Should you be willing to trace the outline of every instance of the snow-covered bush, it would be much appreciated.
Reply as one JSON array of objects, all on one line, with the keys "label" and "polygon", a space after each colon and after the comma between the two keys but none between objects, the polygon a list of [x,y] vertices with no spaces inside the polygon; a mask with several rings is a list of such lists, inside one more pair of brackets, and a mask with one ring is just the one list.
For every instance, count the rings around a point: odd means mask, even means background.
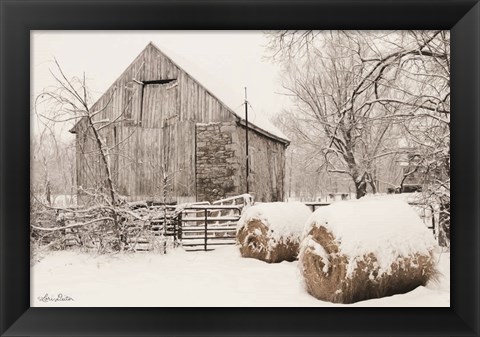
[{"label": "snow-covered bush", "polygon": [[432,233],[428,230],[414,210],[405,201],[388,199],[359,200],[340,202],[318,209],[307,221],[299,255],[299,265],[304,278],[306,289],[310,294],[319,299],[340,303],[351,303],[371,298],[377,298],[410,291],[421,285],[425,285],[429,279],[436,276],[433,252],[437,246]]},{"label": "snow-covered bush", "polygon": [[263,203],[252,206],[245,210],[237,226],[237,240],[242,256],[254,258],[268,262],[273,263],[284,261],[292,261],[296,259],[298,254],[300,240],[305,222],[311,214],[311,210],[307,206],[299,202],[288,203],[276,202],[274,203]]}]

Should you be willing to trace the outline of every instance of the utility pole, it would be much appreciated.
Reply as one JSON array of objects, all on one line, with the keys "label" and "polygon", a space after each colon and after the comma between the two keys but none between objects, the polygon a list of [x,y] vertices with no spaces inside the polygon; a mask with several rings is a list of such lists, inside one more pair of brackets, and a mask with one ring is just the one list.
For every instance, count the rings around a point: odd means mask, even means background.
[{"label": "utility pole", "polygon": [[247,91],[247,87],[245,87],[245,121],[246,129],[245,127],[246,133],[246,193],[249,193],[249,150],[248,131],[248,110]]}]

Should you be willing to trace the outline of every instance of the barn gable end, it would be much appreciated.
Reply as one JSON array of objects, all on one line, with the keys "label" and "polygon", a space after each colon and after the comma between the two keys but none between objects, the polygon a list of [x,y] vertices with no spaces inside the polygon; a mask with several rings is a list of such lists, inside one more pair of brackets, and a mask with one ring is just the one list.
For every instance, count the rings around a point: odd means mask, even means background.
[{"label": "barn gable end", "polygon": [[[93,106],[91,111],[98,112],[93,120],[111,120],[119,121],[102,130],[101,134],[109,149],[108,155],[117,192],[130,200],[161,199],[166,188],[169,201],[184,201],[209,200],[246,192],[244,134],[245,121],[155,46],[150,43]],[[252,145],[258,148],[258,153],[268,157],[257,159],[260,165],[279,165],[273,172],[273,183],[267,183],[268,192],[262,198],[268,200],[277,200],[283,193],[283,152],[289,141],[250,123]],[[72,130],[77,136],[77,185],[83,189],[91,192],[99,189],[105,180],[98,153],[86,127],[85,120],[80,120]],[[272,172],[252,172],[251,185],[260,191],[262,187],[261,180],[272,180]],[[269,157],[276,153],[275,161]],[[275,148],[273,152],[265,147]]]}]

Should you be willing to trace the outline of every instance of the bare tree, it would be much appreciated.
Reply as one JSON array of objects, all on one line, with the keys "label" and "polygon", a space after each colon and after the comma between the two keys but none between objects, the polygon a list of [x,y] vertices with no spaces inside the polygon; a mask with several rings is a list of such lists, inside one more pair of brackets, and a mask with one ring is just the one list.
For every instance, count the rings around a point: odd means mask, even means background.
[{"label": "bare tree", "polygon": [[[423,139],[427,134],[430,139],[436,134],[427,131],[439,130],[437,123],[449,124],[449,34],[443,31],[425,32],[358,32],[282,31],[270,33],[270,46],[274,57],[283,63],[288,74],[284,83],[285,88],[297,101],[295,117],[299,122],[298,132],[310,143],[315,144],[324,157],[324,164],[327,171],[344,173],[352,178],[359,198],[365,194],[367,184],[376,192],[380,164],[391,161],[400,153],[419,148],[399,146],[399,140],[411,142],[412,134],[416,134],[417,142],[424,147],[426,143],[430,145],[436,141]],[[441,140],[448,138],[448,129],[439,133]],[[441,148],[449,150],[449,140]]]},{"label": "bare tree", "polygon": [[[55,59],[55,69],[50,73],[57,83],[54,87],[45,89],[36,99],[35,104],[36,112],[46,129],[55,130],[60,126],[76,124],[78,137],[83,137],[85,142],[76,142],[76,152],[93,162],[98,163],[100,170],[90,170],[93,189],[81,189],[86,194],[105,205],[105,207],[97,207],[90,217],[94,217],[98,215],[98,219],[90,220],[88,224],[111,221],[118,240],[117,244],[122,250],[126,243],[125,225],[120,214],[128,211],[120,209],[124,202],[118,193],[115,184],[114,173],[113,156],[118,155],[118,149],[125,140],[114,142],[107,140],[107,130],[114,125],[126,121],[125,112],[133,99],[131,96],[127,102],[116,114],[112,119],[98,119],[102,112],[111,104],[111,100],[107,100],[106,106],[90,105],[91,98],[86,85],[85,75],[81,78],[68,78],[57,61]],[[86,217],[78,217],[81,221],[72,227],[81,226]],[[44,109],[40,112],[36,109],[40,106]]]},{"label": "bare tree", "polygon": [[96,145],[95,153],[101,158],[103,169],[105,173],[110,197],[108,201],[110,205],[116,205],[116,198],[114,185],[108,157],[109,155],[109,150],[100,131],[116,121],[95,120],[95,116],[99,114],[105,107],[92,111],[89,102],[90,96],[85,81],[85,76],[81,79],[75,77],[70,79],[66,77],[58,62],[55,59],[56,71],[51,71],[51,75],[55,79],[57,86],[45,89],[37,98],[35,103],[35,107],[48,104],[46,112],[37,112],[37,114],[45,125],[51,125],[53,129],[56,124],[75,123],[83,119],[86,123],[85,136],[90,137],[95,141]]},{"label": "bare tree", "polygon": [[42,130],[38,133],[33,135],[31,139],[31,187],[33,192],[45,202],[50,205],[59,203],[68,204],[73,202],[72,194],[74,194],[75,183],[74,179],[75,175],[75,151],[74,144],[68,140],[59,139],[46,124]]},{"label": "bare tree", "polygon": [[323,164],[327,170],[345,173],[353,179],[357,190],[357,198],[365,194],[367,184],[375,191],[375,182],[383,180],[378,176],[386,176],[394,161],[404,161],[408,163],[403,172],[392,175],[398,182],[390,182],[398,190],[402,190],[405,181],[415,176],[423,187],[423,196],[425,203],[439,205],[441,233],[449,241],[450,177],[450,36],[448,31],[357,32],[353,31],[281,31],[269,33],[272,56],[283,64],[287,73],[285,88],[297,101],[297,107],[294,113],[298,128],[297,133],[310,143],[316,144],[318,151],[324,157]]},{"label": "bare tree", "polygon": [[[50,73],[57,83],[54,87],[45,89],[36,99],[35,108],[44,130],[49,129],[54,134],[66,125],[76,133],[75,143],[77,158],[82,160],[82,178],[87,186],[78,186],[78,191],[91,202],[73,207],[57,207],[34,197],[36,207],[31,227],[37,241],[46,235],[58,242],[64,242],[72,233],[81,246],[92,247],[101,252],[124,250],[135,250],[138,243],[147,240],[153,245],[163,241],[162,248],[166,253],[167,211],[167,205],[175,183],[176,169],[168,165],[171,161],[170,144],[165,139],[159,155],[153,155],[150,162],[133,161],[128,151],[128,142],[138,128],[125,128],[126,132],[117,132],[120,123],[131,125],[131,104],[133,100],[139,101],[140,91],[134,89],[140,82],[134,79],[126,84],[125,99],[122,107],[112,102],[116,87],[111,88],[96,104],[90,105],[91,100],[86,84],[85,75],[81,78],[68,78],[56,60],[55,69]],[[149,170],[154,175],[153,186],[148,187],[155,197],[163,202],[160,215],[157,206],[150,207],[146,202],[127,203],[117,188],[118,174],[128,165],[133,165],[141,171],[150,165]],[[152,228],[162,220],[164,225],[160,241],[155,237],[158,233]],[[49,217],[36,216],[45,212]],[[56,159],[47,154],[51,161]],[[122,157],[122,168],[119,163]],[[47,151],[52,148],[45,146]]]},{"label": "bare tree", "polygon": [[[330,32],[326,34],[318,34],[310,39],[308,34],[300,34],[300,40],[304,39],[303,43],[293,41],[287,46],[286,73],[284,87],[295,100],[296,104],[295,118],[297,122],[297,133],[303,137],[304,141],[312,145],[323,159],[323,166],[328,172],[349,175],[355,187],[357,198],[364,196],[369,185],[374,194],[377,190],[377,162],[386,156],[396,154],[396,149],[390,147],[386,139],[396,120],[389,117],[399,113],[396,107],[370,103],[383,88],[378,88],[370,81],[365,80],[371,72],[370,67],[365,64],[361,56],[365,48],[355,37],[342,32]],[[306,48],[307,52],[295,58],[290,57],[296,48]],[[280,40],[287,35],[278,34]],[[298,50],[295,55],[300,55]]]},{"label": "bare tree", "polygon": [[291,141],[291,143],[286,152],[286,179],[287,197],[305,201],[319,200],[322,198],[327,198],[329,194],[340,192],[351,192],[351,180],[348,176],[334,172],[330,172],[322,169],[323,159],[320,146],[313,140],[318,140],[312,133],[312,137],[305,137],[304,133],[308,133],[310,126],[307,125],[293,113],[286,110],[276,115],[272,121],[276,125],[284,132]]}]

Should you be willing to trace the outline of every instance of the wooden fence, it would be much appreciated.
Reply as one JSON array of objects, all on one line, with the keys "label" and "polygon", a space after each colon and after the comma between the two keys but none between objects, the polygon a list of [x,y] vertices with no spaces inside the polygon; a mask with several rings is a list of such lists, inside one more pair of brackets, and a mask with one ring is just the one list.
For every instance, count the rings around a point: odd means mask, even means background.
[{"label": "wooden fence", "polygon": [[[149,251],[166,252],[168,247],[183,246],[187,251],[200,250],[212,250],[212,246],[235,244],[236,226],[244,207],[253,203],[251,195],[246,194],[227,198],[216,201],[212,204],[206,202],[178,205],[164,205],[160,203],[144,202],[130,202],[128,208],[136,213],[139,219],[131,218],[125,221],[126,231],[126,249],[138,252]],[[90,228],[75,227],[66,229],[62,234],[64,238],[65,247],[80,246],[94,249],[103,244],[104,234],[114,234],[111,230],[107,232],[98,233]]]},{"label": "wooden fence", "polygon": [[[130,209],[135,211],[142,220],[129,219],[127,226],[127,249],[137,251],[167,251],[167,245],[175,247],[180,246],[184,247],[186,251],[211,250],[216,246],[235,244],[237,223],[241,216],[243,208],[252,205],[252,197],[247,194],[215,201],[212,205],[208,202],[179,205],[164,205],[141,202],[129,204]],[[60,225],[66,228],[59,231],[42,233],[44,244],[62,238],[60,246],[65,248],[71,246],[80,246],[88,248],[95,248],[105,243],[101,241],[108,237],[112,229],[104,226],[100,223],[96,226],[87,228],[79,227],[68,228],[71,222],[77,220],[68,215],[73,212],[66,211],[55,216]],[[409,204],[415,209],[427,227],[433,232],[434,236],[438,239],[438,232],[439,214],[432,205],[421,203],[410,202]],[[332,204],[327,202],[305,202],[313,210]]]}]

